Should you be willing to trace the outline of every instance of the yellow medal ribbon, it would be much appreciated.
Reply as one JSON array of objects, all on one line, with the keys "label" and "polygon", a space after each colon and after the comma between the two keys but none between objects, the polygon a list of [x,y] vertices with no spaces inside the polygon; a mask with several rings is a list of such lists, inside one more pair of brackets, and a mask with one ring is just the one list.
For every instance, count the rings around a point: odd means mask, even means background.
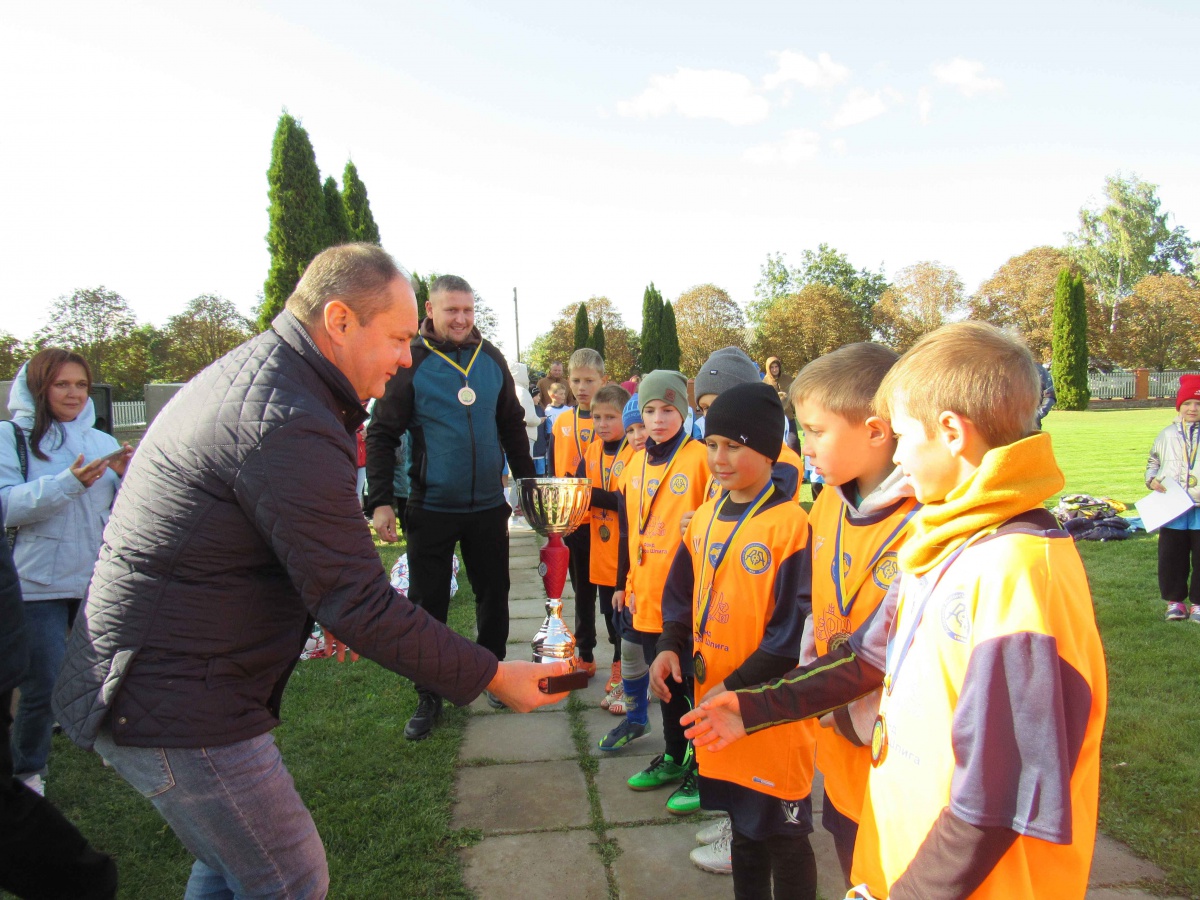
[{"label": "yellow medal ribbon", "polygon": [[[756,514],[773,494],[773,485],[769,480],[766,486],[752,504],[739,518],[723,544],[716,560],[711,559],[710,543],[711,531],[729,497],[728,493],[719,501],[707,527],[703,545],[703,557],[700,568],[701,582],[698,596],[705,598],[699,621],[699,627],[696,633],[697,643],[702,638],[710,612],[716,575],[741,525]],[[706,560],[711,564],[711,572],[706,598],[704,593],[703,579]]]},{"label": "yellow medal ribbon", "polygon": [[429,350],[444,360],[451,366],[462,374],[465,386],[471,370],[477,358],[482,347],[482,342],[476,346],[475,350],[465,369],[451,358],[434,347],[422,335],[422,341]]},{"label": "yellow medal ribbon", "polygon": [[[658,495],[657,489],[643,512],[644,500],[647,488],[646,471],[648,456],[648,451],[644,454],[639,497],[639,517],[638,532],[639,536],[644,536],[654,503]],[[691,440],[690,436],[685,434],[666,463],[662,479],[660,479],[660,487],[668,483],[671,467],[682,447]],[[644,555],[639,545],[639,564],[642,560]]]}]

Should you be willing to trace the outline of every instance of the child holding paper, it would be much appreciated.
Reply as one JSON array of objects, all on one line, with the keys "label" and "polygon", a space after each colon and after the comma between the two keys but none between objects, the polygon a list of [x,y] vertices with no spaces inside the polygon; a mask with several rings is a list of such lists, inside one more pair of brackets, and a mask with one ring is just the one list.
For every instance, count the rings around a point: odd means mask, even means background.
[{"label": "child holding paper", "polygon": [[1193,507],[1162,527],[1159,533],[1158,556],[1158,579],[1161,596],[1167,605],[1165,617],[1167,621],[1181,621],[1185,618],[1200,625],[1200,576],[1193,569],[1200,569],[1200,472],[1197,466],[1197,452],[1200,448],[1200,375],[1182,375],[1176,401],[1177,419],[1157,435],[1151,450],[1145,474],[1146,486],[1153,490],[1166,493],[1163,479],[1172,479],[1188,492],[1194,503]]}]

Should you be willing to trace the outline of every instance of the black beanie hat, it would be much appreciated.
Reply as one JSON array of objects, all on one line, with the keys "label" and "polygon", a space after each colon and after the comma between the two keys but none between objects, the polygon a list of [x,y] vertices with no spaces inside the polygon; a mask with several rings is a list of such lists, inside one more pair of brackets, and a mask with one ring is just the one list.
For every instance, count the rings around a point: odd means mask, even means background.
[{"label": "black beanie hat", "polygon": [[776,390],[761,382],[741,384],[730,387],[720,393],[709,408],[705,421],[705,435],[717,435],[740,443],[769,458],[773,463],[778,460],[783,440],[784,412]]}]

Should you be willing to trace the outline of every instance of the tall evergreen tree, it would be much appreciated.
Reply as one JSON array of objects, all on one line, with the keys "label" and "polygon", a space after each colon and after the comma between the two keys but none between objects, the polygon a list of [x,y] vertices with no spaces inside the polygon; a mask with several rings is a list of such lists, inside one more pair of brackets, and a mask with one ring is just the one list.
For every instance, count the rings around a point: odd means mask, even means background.
[{"label": "tall evergreen tree", "polygon": [[327,232],[325,242],[326,246],[333,246],[350,242],[352,239],[342,196],[333,177],[329,175],[324,183],[323,190]]},{"label": "tall evergreen tree", "polygon": [[597,319],[591,338],[589,346],[597,351],[603,359],[605,356],[605,334],[603,320]]},{"label": "tall evergreen tree", "polygon": [[429,299],[428,280],[413,271],[412,276],[412,282],[416,298],[419,324],[426,316],[426,304]]},{"label": "tall evergreen tree", "polygon": [[590,331],[586,305],[585,303],[580,303],[577,311],[575,324],[574,339],[574,351],[583,348],[590,346]]},{"label": "tall evergreen tree", "polygon": [[371,212],[365,185],[359,177],[354,163],[348,161],[344,170],[343,183],[343,198],[347,220],[352,240],[377,244],[381,244],[379,231]]},{"label": "tall evergreen tree", "polygon": [[668,370],[678,370],[680,365],[681,353],[674,310],[671,302],[666,302],[662,310],[660,325],[659,350],[659,367]]},{"label": "tall evergreen tree", "polygon": [[307,133],[295,118],[285,112],[280,117],[273,140],[271,164],[268,170],[269,224],[267,239],[271,260],[262,303],[258,310],[258,327],[264,331],[282,309],[308,263],[326,246],[327,228],[322,187],[312,145]]},{"label": "tall evergreen tree", "polygon": [[1052,375],[1057,396],[1056,407],[1068,410],[1087,410],[1090,397],[1087,375],[1088,362],[1086,297],[1083,278],[1064,268],[1057,277],[1052,322]]},{"label": "tall evergreen tree", "polygon": [[663,310],[663,298],[651,281],[644,291],[641,335],[640,368],[644,374],[661,367],[660,335]]}]

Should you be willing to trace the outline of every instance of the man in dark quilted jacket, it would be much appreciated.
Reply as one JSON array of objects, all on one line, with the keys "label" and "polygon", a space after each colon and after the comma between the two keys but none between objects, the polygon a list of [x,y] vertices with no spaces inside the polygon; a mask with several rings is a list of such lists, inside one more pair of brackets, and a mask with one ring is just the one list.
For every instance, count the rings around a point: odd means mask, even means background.
[{"label": "man in dark quilted jacket", "polygon": [[356,430],[364,418],[362,400],[381,396],[394,372],[411,364],[409,344],[417,329],[415,298],[408,277],[381,248],[366,243],[329,248],[315,258],[269,330],[245,343],[198,374],[157,417],[135,455],[112,513],[85,606],[76,621],[54,699],[55,713],[72,741],[97,751],[157,808],[195,858],[187,896],[266,896],[320,898],[328,892],[328,871],[322,842],[272,739],[285,686],[315,619],[364,656],[435,689],[455,703],[466,704],[487,689],[522,712],[555,698],[538,693],[537,678],[556,673],[547,666],[505,661],[448,629],[392,590],[356,498]]}]

